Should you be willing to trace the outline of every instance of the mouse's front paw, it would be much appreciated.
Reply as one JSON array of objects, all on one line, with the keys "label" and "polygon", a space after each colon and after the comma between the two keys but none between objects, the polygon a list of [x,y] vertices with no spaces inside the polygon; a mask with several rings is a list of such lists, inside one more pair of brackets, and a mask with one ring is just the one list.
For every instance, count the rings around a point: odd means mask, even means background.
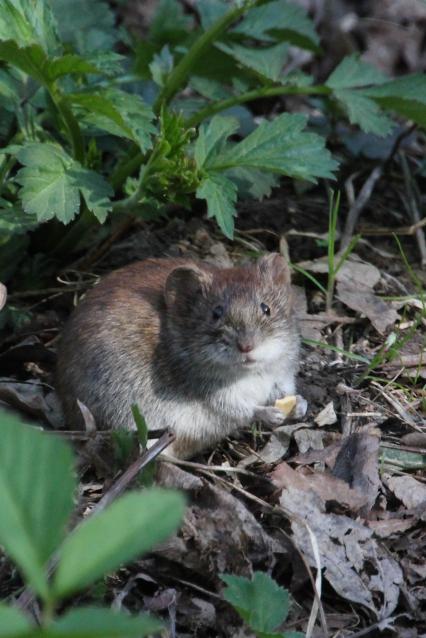
[{"label": "mouse's front paw", "polygon": [[296,395],[296,403],[294,408],[290,416],[294,419],[299,419],[303,418],[306,414],[308,407],[308,402],[300,395]]},{"label": "mouse's front paw", "polygon": [[261,406],[256,409],[254,415],[254,419],[263,423],[263,424],[272,428],[277,427],[283,424],[286,419],[286,415],[278,408],[269,406],[265,407]]}]

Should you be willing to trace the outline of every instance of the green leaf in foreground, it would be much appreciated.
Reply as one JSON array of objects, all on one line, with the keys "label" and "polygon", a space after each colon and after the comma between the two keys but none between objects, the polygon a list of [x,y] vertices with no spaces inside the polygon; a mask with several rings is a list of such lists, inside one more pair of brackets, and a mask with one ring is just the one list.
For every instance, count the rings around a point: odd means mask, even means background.
[{"label": "green leaf in foreground", "polygon": [[85,607],[77,609],[73,609],[49,626],[48,635],[61,637],[78,638],[129,638],[142,638],[161,631],[163,625],[160,621],[145,614],[137,616],[130,616],[126,613],[113,611],[107,608]]},{"label": "green leaf in foreground", "polygon": [[236,215],[235,205],[237,197],[237,187],[233,182],[224,176],[218,173],[210,173],[201,183],[196,192],[196,198],[207,200],[208,213],[208,217],[215,218],[225,236],[232,239],[234,230],[234,218]]},{"label": "green leaf in foreground", "polygon": [[23,571],[30,585],[43,597],[47,597],[47,584],[44,568],[47,560],[57,548],[63,538],[67,521],[73,506],[73,494],[75,487],[72,455],[70,450],[63,442],[32,427],[21,424],[15,417],[1,412],[0,417],[0,543]]},{"label": "green leaf in foreground", "polygon": [[238,130],[239,126],[238,120],[233,117],[217,116],[212,118],[208,124],[201,125],[197,139],[194,148],[194,157],[197,167],[201,168],[210,162],[214,156],[220,153],[228,137],[233,134]]},{"label": "green leaf in foreground", "polygon": [[228,575],[221,575],[221,579],[227,584],[227,588],[223,591],[224,598],[232,605],[247,624],[256,632],[271,633],[287,618],[289,607],[289,596],[288,591],[281,587],[268,575],[262,572],[254,572],[251,580],[243,577]]},{"label": "green leaf in foreground", "polygon": [[68,223],[75,217],[80,207],[80,194],[82,195],[88,207],[100,222],[104,222],[107,212],[112,208],[109,198],[113,193],[112,189],[103,177],[93,171],[84,168],[72,158],[60,147],[50,143],[34,143],[30,142],[17,151],[17,158],[24,167],[18,172],[16,180],[21,185],[20,194],[23,207],[26,212],[37,216],[38,221],[46,221],[55,217],[63,223]]},{"label": "green leaf in foreground", "polygon": [[342,105],[348,116],[350,122],[359,126],[367,133],[373,133],[379,136],[386,136],[392,131],[395,125],[391,119],[381,111],[380,107],[371,99],[367,97],[360,92],[355,90],[344,89],[334,90],[334,96]]},{"label": "green leaf in foreground", "polygon": [[106,510],[84,521],[66,540],[61,549],[59,566],[53,582],[54,593],[58,598],[68,595],[92,583],[105,574],[116,569],[122,564],[130,561],[164,540],[177,529],[184,511],[184,499],[179,493],[153,488],[142,492],[128,493],[115,502]]},{"label": "green leaf in foreground", "polygon": [[426,128],[426,74],[414,74],[392,80],[378,86],[368,88],[363,91],[364,95],[372,98],[383,108],[389,109],[406,118]]},{"label": "green leaf in foreground", "polygon": [[266,41],[276,40],[285,40],[297,46],[317,51],[319,47],[319,38],[315,30],[314,25],[302,7],[284,0],[279,0],[267,3],[249,10],[247,14],[233,31],[254,38]]},{"label": "green leaf in foreground", "polygon": [[387,81],[387,76],[373,66],[361,60],[358,54],[354,54],[344,58],[340,64],[336,67],[327,80],[326,85],[334,89],[343,89],[359,87],[363,87],[374,84],[381,84]]},{"label": "green leaf in foreground", "polygon": [[303,131],[306,121],[306,117],[299,114],[289,114],[285,113],[278,116],[272,121],[266,121],[261,124],[249,135],[242,141],[234,145],[230,145],[205,165],[207,169],[223,170],[239,166],[244,166],[304,179],[315,182],[317,177],[333,178],[333,172],[337,167],[337,163],[325,147],[323,138],[316,134]]},{"label": "green leaf in foreground", "polygon": [[31,624],[25,615],[18,609],[14,607],[5,605],[0,603],[0,638],[12,638],[15,636],[19,636],[31,629]]},{"label": "green leaf in foreground", "polygon": [[216,46],[224,52],[230,55],[244,66],[275,82],[279,80],[284,63],[287,57],[289,45],[286,43],[279,43],[272,46],[259,48],[246,47],[236,43],[228,45],[219,42]]}]

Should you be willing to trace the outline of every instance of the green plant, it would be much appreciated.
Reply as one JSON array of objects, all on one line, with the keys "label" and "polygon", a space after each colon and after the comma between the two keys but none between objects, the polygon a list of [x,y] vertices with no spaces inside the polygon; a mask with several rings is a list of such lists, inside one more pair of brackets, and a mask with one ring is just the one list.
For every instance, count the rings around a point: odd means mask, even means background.
[{"label": "green plant", "polygon": [[[7,279],[20,264],[32,238],[38,250],[60,257],[93,241],[92,231],[107,220],[130,216],[146,218],[162,214],[169,204],[189,206],[194,197],[207,201],[208,216],[215,219],[226,236],[233,237],[236,197],[266,197],[281,175],[312,181],[320,177],[332,177],[337,167],[320,135],[307,131],[305,115],[284,113],[256,125],[250,112],[241,105],[258,99],[282,95],[316,96],[325,112],[330,104],[366,131],[386,136],[394,125],[384,109],[408,118],[422,126],[426,125],[426,80],[422,74],[391,80],[353,54],[342,61],[324,84],[315,84],[313,78],[299,72],[284,72],[290,44],[319,53],[319,37],[303,9],[284,0],[240,0],[233,2],[201,0],[196,4],[198,19],[186,14],[177,0],[160,0],[148,36],[144,41],[114,28],[114,15],[103,0],[92,0],[89,13],[84,0],[3,0],[0,7],[0,136],[3,149],[0,155],[0,245],[8,257],[2,276]],[[128,51],[122,56],[111,51],[121,37]],[[44,233],[33,234],[44,223]]]},{"label": "green plant", "polygon": [[303,633],[290,631],[276,632],[277,628],[285,622],[289,611],[289,594],[287,590],[281,587],[268,575],[262,572],[254,572],[252,579],[230,575],[221,575],[222,579],[227,585],[223,593],[224,597],[234,608],[258,638],[303,638]]},{"label": "green plant", "polygon": [[[31,638],[51,638],[70,635],[74,638],[148,636],[161,630],[162,624],[156,619],[145,614],[133,616],[99,607],[75,607],[61,616],[56,615],[57,606],[68,597],[92,584],[107,573],[113,571],[168,537],[177,528],[183,513],[183,497],[177,493],[156,488],[127,493],[104,510],[89,517],[68,534],[66,529],[73,506],[73,496],[76,486],[71,451],[65,443],[33,427],[21,424],[15,417],[2,413],[0,419],[1,444],[0,449],[0,543],[19,568],[27,583],[36,593],[42,602],[41,627],[36,625],[18,608],[0,603],[0,636]],[[48,578],[48,563],[52,564],[52,556],[56,565],[52,578]]]}]

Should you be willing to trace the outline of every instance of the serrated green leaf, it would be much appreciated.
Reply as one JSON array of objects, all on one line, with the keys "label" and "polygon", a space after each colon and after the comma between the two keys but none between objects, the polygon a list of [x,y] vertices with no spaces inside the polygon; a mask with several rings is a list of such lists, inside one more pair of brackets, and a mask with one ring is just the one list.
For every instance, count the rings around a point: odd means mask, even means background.
[{"label": "serrated green leaf", "polygon": [[20,47],[12,40],[0,42],[0,59],[5,61],[29,75],[46,87],[48,81],[48,77],[44,70],[45,65],[47,61],[47,57],[41,46],[36,44],[30,45],[26,47]]},{"label": "serrated green leaf", "polygon": [[47,560],[57,548],[65,533],[65,526],[73,506],[73,494],[76,485],[73,470],[73,458],[70,450],[65,443],[30,426],[24,425],[15,417],[3,412],[0,416],[0,432],[1,436],[0,459],[0,543],[24,573],[31,587],[43,598],[47,598],[48,586],[44,568]]},{"label": "serrated green leaf", "polygon": [[285,113],[277,116],[272,122],[266,121],[259,125],[252,133],[239,143],[228,147],[210,162],[206,163],[206,169],[223,170],[240,166],[245,166],[304,179],[315,182],[315,177],[333,177],[333,172],[337,167],[337,163],[325,147],[323,138],[313,133],[309,133],[302,130],[306,123],[306,117],[299,114],[289,114]]},{"label": "serrated green leaf", "polygon": [[59,565],[54,578],[53,588],[56,596],[63,597],[85,587],[102,576],[150,549],[167,538],[178,526],[184,512],[184,499],[179,493],[158,488],[151,488],[140,493],[136,492],[129,493],[115,501],[108,509],[84,521],[65,541],[61,548]]},{"label": "serrated green leaf", "polygon": [[157,4],[156,10],[151,22],[149,32],[149,40],[153,42],[159,47],[166,44],[170,46],[175,45],[187,36],[188,31],[190,31],[193,20],[190,16],[184,13],[182,5],[174,0],[160,0]]},{"label": "serrated green leaf", "polygon": [[71,103],[81,108],[83,118],[85,122],[116,136],[128,138],[138,144],[143,151],[148,150],[152,145],[151,136],[157,131],[153,123],[154,115],[152,109],[146,105],[140,97],[134,94],[127,93],[115,88],[90,93],[71,94],[67,96]]},{"label": "serrated green leaf", "polygon": [[70,176],[73,180],[75,185],[79,190],[85,201],[87,208],[93,213],[100,223],[104,223],[112,207],[110,199],[113,194],[113,190],[109,183],[99,174],[95,172],[84,168],[76,163],[70,172]]},{"label": "serrated green leaf", "polygon": [[53,81],[67,74],[85,74],[89,73],[94,74],[99,74],[102,72],[94,64],[78,55],[72,54],[68,54],[63,56],[49,60],[46,66],[46,72],[50,80]]},{"label": "serrated green leaf", "polygon": [[6,108],[15,110],[16,106],[19,101],[18,87],[18,83],[15,78],[11,76],[9,72],[3,69],[0,69],[0,104]]},{"label": "serrated green leaf", "polygon": [[365,133],[373,133],[379,136],[385,137],[391,132],[395,125],[393,121],[386,115],[381,110],[375,102],[358,91],[347,89],[339,89],[334,91],[334,96],[342,105],[348,115],[349,121],[353,124],[359,125]]},{"label": "serrated green leaf", "polygon": [[201,24],[204,30],[206,30],[211,27],[214,23],[229,11],[231,7],[225,0],[198,0],[194,8],[198,11],[201,19]]},{"label": "serrated green leaf", "polygon": [[18,47],[27,47],[34,44],[39,45],[46,53],[53,54],[57,53],[60,47],[56,32],[56,23],[49,4],[44,0],[33,0],[29,3],[28,0],[2,0],[0,15],[0,40],[12,40],[16,43]]},{"label": "serrated green leaf", "polygon": [[426,74],[413,74],[407,76],[395,79],[379,86],[366,89],[363,91],[364,95],[372,98],[383,108],[389,109],[406,118],[413,121],[421,126],[426,127]]},{"label": "serrated green leaf", "polygon": [[88,207],[97,217],[100,221],[104,221],[107,212],[111,207],[108,197],[112,194],[112,190],[108,183],[98,174],[84,168],[66,153],[62,148],[49,143],[28,143],[17,152],[17,158],[24,166],[17,174],[16,181],[21,185],[20,194],[24,210],[28,213],[36,216],[38,221],[46,221],[55,217],[65,224],[70,222],[78,212],[80,205],[80,193],[84,198]]},{"label": "serrated green leaf", "polygon": [[0,236],[20,235],[33,229],[38,225],[37,219],[33,216],[26,214],[22,209],[17,206],[14,206],[5,201],[0,198]]},{"label": "serrated green leaf", "polygon": [[114,611],[107,608],[83,607],[76,609],[72,609],[59,619],[53,622],[49,627],[48,636],[63,638],[124,638],[142,638],[160,632],[163,628],[163,623],[147,614],[141,614],[137,616],[130,616],[126,613]]},{"label": "serrated green leaf", "polygon": [[236,43],[231,45],[217,42],[216,46],[223,51],[231,56],[243,65],[255,71],[264,77],[275,82],[279,79],[285,61],[287,57],[289,45],[286,43],[281,43],[271,46],[259,48],[255,48],[243,46]]},{"label": "serrated green leaf", "polygon": [[174,59],[167,44],[165,45],[158,54],[154,54],[152,61],[149,65],[150,72],[154,81],[158,86],[162,87],[173,68]]},{"label": "serrated green leaf", "polygon": [[209,123],[201,125],[199,131],[197,139],[194,148],[194,158],[198,168],[202,167],[214,158],[223,148],[226,139],[238,130],[239,124],[236,118],[217,115],[212,118]]},{"label": "serrated green leaf", "polygon": [[238,192],[240,197],[248,196],[249,195],[253,198],[261,200],[265,197],[269,197],[273,188],[278,186],[279,178],[276,174],[264,172],[259,170],[245,167],[237,167],[226,172],[226,175],[230,177],[238,186]]},{"label": "serrated green leaf", "polygon": [[223,86],[223,84],[217,81],[202,77],[198,76],[192,76],[190,80],[190,84],[191,88],[204,97],[214,100],[219,100],[224,99],[230,97],[231,93],[228,89]]},{"label": "serrated green leaf", "polygon": [[208,217],[212,218],[214,217],[225,236],[232,239],[234,231],[234,218],[236,215],[235,205],[237,198],[237,187],[231,180],[220,174],[211,172],[200,184],[196,192],[196,198],[207,200],[208,213]]},{"label": "serrated green leaf", "polygon": [[331,74],[327,80],[326,85],[334,89],[342,89],[360,87],[365,87],[374,84],[381,84],[387,81],[387,76],[373,66],[361,60],[358,54],[354,54],[345,57],[342,61]]},{"label": "serrated green leaf", "polygon": [[287,618],[289,607],[289,596],[288,591],[281,587],[268,575],[262,572],[254,572],[251,580],[243,577],[228,575],[221,575],[221,578],[228,586],[223,593],[225,599],[232,604],[244,621],[256,632],[272,633]]},{"label": "serrated green leaf", "polygon": [[65,43],[71,44],[74,49],[83,55],[91,53],[111,52],[118,40],[119,32],[115,25],[115,16],[107,1],[101,0],[90,0],[90,11],[86,0],[49,0],[51,6],[58,23],[58,30],[61,40]]},{"label": "serrated green leaf", "polygon": [[31,625],[27,617],[17,608],[0,603],[0,638],[12,638],[15,636],[19,636],[31,629]]},{"label": "serrated green leaf", "polygon": [[306,49],[317,51],[319,47],[319,38],[311,21],[302,7],[282,0],[278,0],[254,8],[248,11],[244,19],[234,28],[232,32],[243,34],[264,41],[283,40]]}]

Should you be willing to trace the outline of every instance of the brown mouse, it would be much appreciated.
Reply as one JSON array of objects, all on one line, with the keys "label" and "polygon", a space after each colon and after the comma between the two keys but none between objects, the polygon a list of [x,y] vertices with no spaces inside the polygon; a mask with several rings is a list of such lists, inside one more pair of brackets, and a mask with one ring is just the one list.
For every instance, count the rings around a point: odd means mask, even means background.
[{"label": "brown mouse", "polygon": [[[295,324],[289,266],[281,255],[272,253],[247,266],[221,269],[205,263],[182,259],[150,259],[134,263],[108,275],[86,295],[73,313],[63,332],[58,354],[58,390],[63,404],[68,425],[81,427],[83,420],[76,402],[77,398],[90,409],[99,428],[135,428],[131,410],[132,403],[138,405],[150,429],[169,428],[176,433],[176,442],[166,451],[180,457],[188,457],[256,419],[272,426],[281,424],[286,418],[273,404],[276,399],[295,392],[295,380],[299,356],[299,340]],[[307,405],[302,398],[299,408],[303,413]]]}]

